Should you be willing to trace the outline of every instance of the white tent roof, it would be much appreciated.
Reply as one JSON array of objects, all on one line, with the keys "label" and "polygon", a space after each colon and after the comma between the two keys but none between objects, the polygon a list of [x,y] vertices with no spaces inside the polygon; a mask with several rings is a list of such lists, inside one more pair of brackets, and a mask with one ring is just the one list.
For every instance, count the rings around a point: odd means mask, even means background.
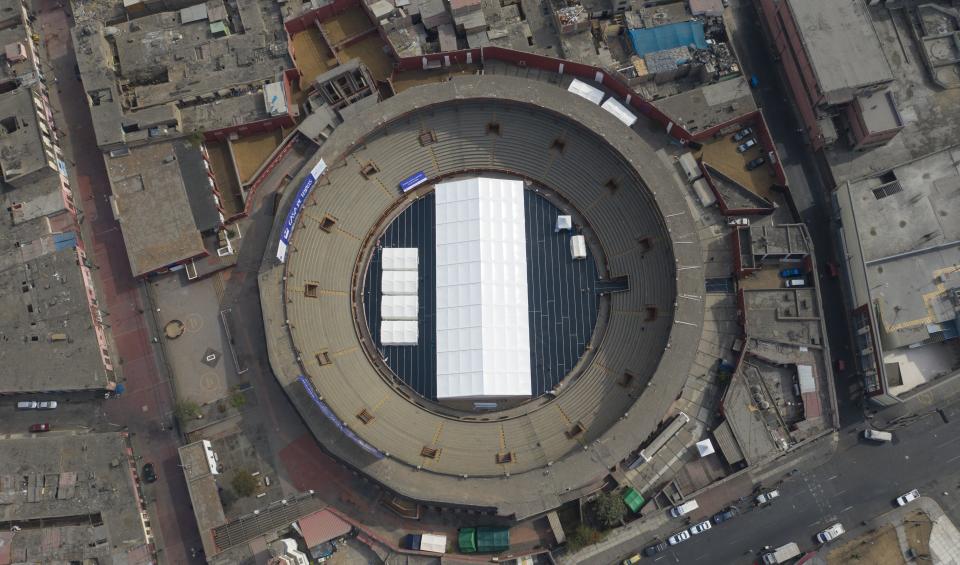
[{"label": "white tent roof", "polygon": [[531,392],[525,227],[522,181],[487,178],[469,178],[440,183],[436,188],[436,250],[437,398],[528,396]]},{"label": "white tent roof", "polygon": [[704,457],[711,454],[715,453],[714,447],[710,439],[705,439],[696,443],[696,444],[700,457]]},{"label": "white tent roof", "polygon": [[568,91],[590,101],[595,104],[599,105],[604,97],[603,91],[591,86],[584,82],[574,78],[568,88]]},{"label": "white tent roof", "polygon": [[557,215],[556,230],[558,231],[563,230],[567,230],[572,229],[572,217],[569,215]]},{"label": "white tent roof", "polygon": [[416,321],[418,318],[418,295],[383,295],[381,303],[381,318],[384,320],[409,320]]},{"label": "white tent roof", "polygon": [[418,326],[417,321],[396,321],[386,320],[381,322],[381,344],[385,346],[392,345],[417,345],[418,341]]},{"label": "white tent roof", "polygon": [[418,271],[418,248],[382,248],[381,266],[382,270],[405,270]]},{"label": "white tent roof", "polygon": [[611,97],[604,102],[601,107],[606,110],[629,127],[633,125],[637,120],[637,117],[621,103]]},{"label": "white tent roof", "polygon": [[797,371],[800,390],[801,394],[805,393],[816,392],[816,383],[813,374],[813,368],[809,365],[797,365]]},{"label": "white tent roof", "polygon": [[406,271],[384,270],[382,273],[382,279],[381,292],[385,295],[416,295],[418,290],[418,271]]}]

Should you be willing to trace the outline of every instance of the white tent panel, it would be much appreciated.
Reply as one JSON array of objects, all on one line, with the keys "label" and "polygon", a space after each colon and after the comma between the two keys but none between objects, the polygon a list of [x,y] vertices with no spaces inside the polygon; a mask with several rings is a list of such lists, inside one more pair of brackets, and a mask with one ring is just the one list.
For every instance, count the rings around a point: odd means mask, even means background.
[{"label": "white tent panel", "polygon": [[418,271],[418,248],[384,248],[382,251],[381,264],[383,270],[407,270]]},{"label": "white tent panel", "polygon": [[568,91],[590,101],[598,106],[604,97],[603,91],[591,86],[584,82],[574,78],[573,80],[568,88]]},{"label": "white tent panel", "polygon": [[816,383],[813,374],[813,368],[809,365],[797,365],[797,370],[799,385],[801,394],[816,392]]},{"label": "white tent panel", "polygon": [[575,260],[586,259],[587,253],[584,235],[573,235],[570,240],[571,257]]},{"label": "white tent panel", "polygon": [[490,178],[472,178],[439,183],[436,188],[437,394],[439,399],[499,396],[529,396],[531,392],[525,227],[522,181]]},{"label": "white tent panel", "polygon": [[385,346],[398,346],[417,345],[418,341],[418,325],[416,321],[396,321],[386,320],[381,322],[381,344]]},{"label": "white tent panel", "polygon": [[386,295],[382,297],[381,306],[381,318],[384,320],[399,320],[416,321],[418,318],[418,295]]},{"label": "white tent panel", "polygon": [[700,457],[704,457],[711,454],[715,453],[714,446],[709,438],[698,442],[696,444]]},{"label": "white tent panel", "polygon": [[604,102],[601,107],[606,110],[629,127],[633,125],[638,119],[635,115],[622,104],[613,98],[611,97]]},{"label": "white tent panel", "polygon": [[572,229],[572,217],[569,215],[558,215],[557,219],[555,231],[569,230]]},{"label": "white tent panel", "polygon": [[385,295],[416,295],[418,290],[418,271],[388,271],[386,270],[382,272],[382,279],[381,292]]}]

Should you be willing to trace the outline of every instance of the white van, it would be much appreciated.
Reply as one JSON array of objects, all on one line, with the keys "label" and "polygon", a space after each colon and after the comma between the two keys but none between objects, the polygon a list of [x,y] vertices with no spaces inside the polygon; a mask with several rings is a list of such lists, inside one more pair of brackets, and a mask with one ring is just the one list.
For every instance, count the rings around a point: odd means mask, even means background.
[{"label": "white van", "polygon": [[890,442],[893,438],[892,433],[888,432],[870,429],[865,429],[862,436],[866,439],[881,442]]},{"label": "white van", "polygon": [[680,517],[685,515],[697,509],[699,506],[696,500],[691,500],[670,509],[670,515],[673,517]]}]

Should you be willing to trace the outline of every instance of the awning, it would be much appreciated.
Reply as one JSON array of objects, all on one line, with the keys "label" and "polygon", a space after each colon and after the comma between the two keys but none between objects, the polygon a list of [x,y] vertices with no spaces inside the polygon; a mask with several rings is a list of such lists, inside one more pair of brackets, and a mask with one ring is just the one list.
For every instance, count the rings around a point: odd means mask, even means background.
[{"label": "awning", "polygon": [[303,537],[308,548],[312,548],[331,540],[344,536],[350,532],[352,528],[350,524],[341,519],[328,510],[321,510],[298,520],[297,524],[300,532]]},{"label": "awning", "polygon": [[745,459],[741,450],[733,434],[728,421],[723,421],[713,432],[714,437],[721,452],[729,464],[732,465]]}]

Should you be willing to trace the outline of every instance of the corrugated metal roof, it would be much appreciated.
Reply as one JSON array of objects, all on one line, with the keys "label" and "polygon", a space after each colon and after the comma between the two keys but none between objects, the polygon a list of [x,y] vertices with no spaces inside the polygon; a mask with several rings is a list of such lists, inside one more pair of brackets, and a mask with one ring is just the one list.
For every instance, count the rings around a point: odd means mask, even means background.
[{"label": "corrugated metal roof", "polygon": [[703,49],[707,47],[703,25],[702,21],[693,20],[689,21],[673,23],[649,28],[632,29],[628,31],[631,43],[636,53],[641,57],[649,53],[685,46],[693,45],[696,49]]},{"label": "corrugated metal roof", "polygon": [[729,422],[725,421],[715,429],[713,433],[721,452],[726,460],[731,465],[744,460],[743,454],[736,440],[733,435]]}]

